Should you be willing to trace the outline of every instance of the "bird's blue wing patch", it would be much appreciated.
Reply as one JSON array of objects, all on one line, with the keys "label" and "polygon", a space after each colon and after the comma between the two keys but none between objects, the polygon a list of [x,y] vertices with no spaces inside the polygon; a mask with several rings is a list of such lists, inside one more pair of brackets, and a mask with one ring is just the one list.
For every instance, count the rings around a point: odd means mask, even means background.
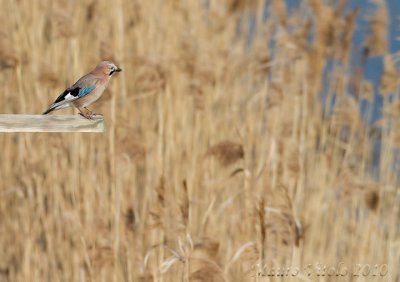
[{"label": "bird's blue wing patch", "polygon": [[88,94],[94,90],[97,87],[93,85],[93,86],[86,87],[82,88],[80,88],[78,93],[78,97],[82,97]]}]

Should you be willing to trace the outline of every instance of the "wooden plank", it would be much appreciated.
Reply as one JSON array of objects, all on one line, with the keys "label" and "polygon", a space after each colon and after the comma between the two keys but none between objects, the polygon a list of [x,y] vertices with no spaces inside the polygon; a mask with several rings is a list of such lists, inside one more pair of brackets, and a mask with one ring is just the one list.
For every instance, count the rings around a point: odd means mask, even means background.
[{"label": "wooden plank", "polygon": [[104,132],[104,120],[102,115],[95,115],[92,120],[87,119],[79,115],[30,115],[8,114],[0,114],[0,132]]}]

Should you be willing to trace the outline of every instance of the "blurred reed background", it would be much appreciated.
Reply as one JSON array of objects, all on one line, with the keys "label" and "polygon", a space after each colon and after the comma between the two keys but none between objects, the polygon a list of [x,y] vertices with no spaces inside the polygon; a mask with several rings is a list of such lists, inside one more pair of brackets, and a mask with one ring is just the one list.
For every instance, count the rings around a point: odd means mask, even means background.
[{"label": "blurred reed background", "polygon": [[[347,8],[347,0],[334,1],[305,0],[289,11],[282,0],[141,1],[137,0],[97,1],[0,0],[0,113],[41,113],[64,88],[104,59],[112,60],[125,71],[114,77],[108,90],[94,109],[104,114],[107,124],[106,134],[0,134],[0,281],[299,281],[315,281],[316,276],[278,277],[257,277],[257,265],[287,267],[321,263],[330,266],[343,262],[351,268],[356,264],[387,264],[390,272],[384,277],[360,277],[358,281],[399,281],[400,249],[400,205],[398,154],[400,146],[399,54],[389,53],[387,38],[389,19],[385,2],[376,0],[376,11],[368,17],[369,31],[364,43],[363,58],[382,56],[385,70],[377,87],[363,77],[363,61],[352,45],[357,18],[367,16]],[[368,124],[376,94],[383,97],[382,117],[373,124]],[[320,281],[336,281],[336,277],[319,277]],[[356,281],[350,274],[341,281]]]}]

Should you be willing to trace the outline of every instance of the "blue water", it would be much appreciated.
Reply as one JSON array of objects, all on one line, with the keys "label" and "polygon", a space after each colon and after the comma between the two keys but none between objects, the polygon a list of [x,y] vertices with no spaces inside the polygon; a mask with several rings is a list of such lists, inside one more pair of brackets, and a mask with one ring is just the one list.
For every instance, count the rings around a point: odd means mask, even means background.
[{"label": "blue water", "polygon": [[[357,27],[353,41],[356,50],[361,48],[362,43],[368,30],[367,16],[371,15],[376,7],[370,1],[364,0],[351,0],[349,3],[349,8],[354,8],[359,7],[360,11],[360,15],[357,22]],[[400,16],[400,1],[396,0],[388,0],[387,3],[390,19],[389,32],[389,36],[388,40],[389,44],[389,52],[394,53],[400,50],[400,41],[397,39],[400,38],[400,25],[397,18]],[[383,60],[381,56],[370,58],[366,61],[364,72],[364,78],[373,82],[375,87],[375,93],[378,93],[379,80],[383,70]],[[373,113],[371,122],[375,121],[381,117],[382,99],[381,95],[376,95],[373,104]]]},{"label": "blue water", "polygon": [[[353,73],[356,69],[355,68],[360,67],[363,49],[363,45],[365,41],[366,36],[369,31],[368,17],[374,14],[376,7],[371,0],[349,0],[347,10],[359,8],[353,40],[352,63],[350,64],[354,66],[350,71]],[[379,83],[383,70],[383,56],[375,56],[367,59],[363,68],[363,78],[370,81],[374,84],[375,92],[374,100],[370,106],[365,100],[360,103],[361,112],[365,116],[368,109],[372,107],[372,115],[367,122],[372,123],[379,119],[382,115],[382,97],[379,93]],[[400,0],[386,0],[389,13],[389,24],[388,45],[390,53],[395,53],[400,51]],[[381,146],[380,138],[374,139],[373,160],[373,165],[372,172],[375,177],[379,177],[378,169],[380,160]],[[392,167],[395,174],[400,175],[400,151],[394,150],[395,160]],[[285,0],[290,14],[295,9],[303,2],[300,0]],[[327,63],[324,73],[324,78],[328,83],[330,72],[334,63],[333,59]],[[326,82],[321,94],[321,101],[324,105],[326,101],[325,93],[328,86]],[[332,103],[336,102],[333,99]]]},{"label": "blue water", "polygon": [[[361,54],[363,49],[363,45],[369,26],[367,21],[369,16],[373,15],[376,7],[371,0],[349,0],[347,8],[348,10],[358,8],[359,12],[356,24],[356,29],[353,38],[353,58],[361,59]],[[381,55],[376,57],[368,58],[364,68],[364,79],[372,81],[374,83],[375,91],[375,97],[372,106],[373,110],[371,119],[367,122],[373,122],[381,117],[382,99],[380,95],[377,95],[379,86],[379,82],[383,69],[383,59]],[[400,51],[400,0],[386,0],[390,18],[388,42],[389,42],[389,52],[394,53]],[[286,0],[289,11],[292,11],[298,7],[302,0]],[[362,102],[360,106],[362,110],[366,110],[368,106],[366,102]],[[327,67],[327,72],[329,72],[329,63]]]}]

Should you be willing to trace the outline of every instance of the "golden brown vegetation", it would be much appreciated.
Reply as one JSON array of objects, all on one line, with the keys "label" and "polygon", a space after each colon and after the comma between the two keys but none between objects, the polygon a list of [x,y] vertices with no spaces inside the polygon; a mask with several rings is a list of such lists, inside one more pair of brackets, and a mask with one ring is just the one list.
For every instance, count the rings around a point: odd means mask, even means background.
[{"label": "golden brown vegetation", "polygon": [[[205,1],[146,1],[132,0],[32,1],[0,0],[0,113],[41,113],[57,94],[102,59],[112,59],[125,70],[113,80],[95,111],[103,113],[107,122],[107,134],[1,134],[0,207],[0,281],[282,281],[275,277],[259,277],[257,265],[281,267],[315,265],[319,262],[331,266],[344,262],[350,269],[357,264],[388,264],[389,272],[383,279],[398,280],[400,206],[396,156],[400,143],[398,98],[399,78],[395,55],[387,53],[387,9],[383,0],[370,20],[370,33],[365,42],[366,55],[385,55],[385,68],[379,93],[384,95],[383,118],[373,126],[367,125],[359,108],[360,100],[373,101],[374,89],[370,81],[364,80],[362,72],[352,75],[352,40],[359,12],[346,10],[346,1],[304,0],[299,8],[289,12],[283,1],[268,1],[269,16],[263,20],[264,1],[215,0]],[[374,170],[373,136],[381,141],[379,165]],[[303,272],[296,277],[282,277],[286,281],[315,281],[316,275]],[[323,75],[329,59],[335,62],[328,76]],[[328,105],[321,105],[320,92],[325,89]],[[370,103],[364,115],[370,116],[372,107]],[[367,278],[382,282],[382,276]],[[249,36],[252,24],[257,27]],[[334,110],[329,106],[335,97]]]}]

